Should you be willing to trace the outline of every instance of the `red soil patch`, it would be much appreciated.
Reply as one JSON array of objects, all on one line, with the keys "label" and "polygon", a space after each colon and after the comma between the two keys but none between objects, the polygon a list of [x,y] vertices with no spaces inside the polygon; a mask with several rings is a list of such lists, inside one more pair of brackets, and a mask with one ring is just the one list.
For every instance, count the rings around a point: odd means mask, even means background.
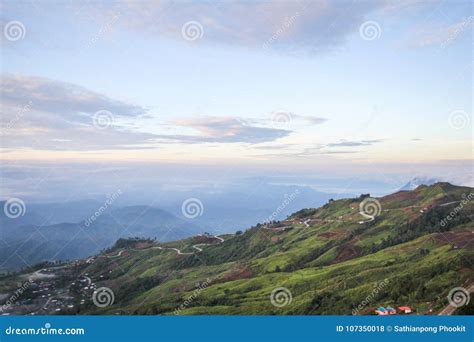
[{"label": "red soil patch", "polygon": [[323,239],[327,240],[334,239],[338,239],[343,238],[346,234],[348,232],[342,231],[330,231],[322,233],[321,233],[317,235],[317,237]]},{"label": "red soil patch", "polygon": [[195,236],[193,240],[193,244],[208,243],[210,243],[219,242],[220,240],[216,238],[212,237],[200,236]]},{"label": "red soil patch", "polygon": [[175,287],[170,290],[174,293],[176,293],[183,292],[188,290],[185,285],[180,285]]},{"label": "red soil patch", "polygon": [[354,258],[358,256],[358,254],[354,247],[352,243],[349,243],[341,247],[335,260],[335,263],[337,263]]},{"label": "red soil patch", "polygon": [[418,195],[414,192],[410,191],[411,192],[405,191],[400,191],[393,194],[388,195],[384,197],[383,196],[383,201],[386,202],[390,202],[394,201],[399,202],[397,201],[402,201],[416,200]]},{"label": "red soil patch", "polygon": [[474,248],[474,233],[469,230],[464,230],[462,231],[452,231],[441,233],[436,234],[435,237],[436,241],[442,244],[452,244],[453,249],[457,249]]},{"label": "red soil patch", "polygon": [[233,270],[225,274],[222,278],[225,281],[231,281],[235,280],[251,278],[253,274],[252,270],[247,266],[244,267],[239,269]]}]

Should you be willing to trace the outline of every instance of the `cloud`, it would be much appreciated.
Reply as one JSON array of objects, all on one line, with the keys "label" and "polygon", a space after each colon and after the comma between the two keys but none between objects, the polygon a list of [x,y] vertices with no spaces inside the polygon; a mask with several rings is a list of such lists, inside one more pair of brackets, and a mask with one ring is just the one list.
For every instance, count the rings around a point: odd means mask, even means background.
[{"label": "cloud", "polygon": [[305,158],[322,156],[329,155],[343,155],[360,153],[360,151],[354,150],[329,150],[326,148],[330,145],[325,144],[315,145],[311,147],[304,147],[302,148],[297,145],[287,144],[280,144],[277,146],[261,146],[253,147],[259,150],[271,151],[276,149],[279,150],[279,153],[269,153],[259,154],[259,156],[264,157],[275,157],[282,158],[280,157],[291,158]]},{"label": "cloud", "polygon": [[112,99],[104,95],[70,83],[62,82],[41,77],[29,76],[14,74],[3,74],[0,89],[3,104],[14,106],[22,106],[30,102],[37,110],[64,115],[68,115],[72,118],[78,113],[93,115],[96,111],[103,110],[110,111],[114,115],[128,117],[134,117],[146,114],[146,110],[142,107],[124,103],[124,102]]},{"label": "cloud", "polygon": [[[2,100],[1,132],[4,139],[3,149],[14,148],[49,150],[73,150],[84,151],[120,149],[151,149],[165,143],[182,144],[215,143],[258,143],[271,142],[289,135],[291,130],[268,127],[271,122],[251,119],[247,120],[229,116],[176,119],[166,125],[176,134],[151,133],[143,132],[138,129],[137,120],[148,116],[147,109],[118,100],[77,85],[41,77],[11,74],[5,74],[0,89]],[[95,119],[98,113],[104,111],[110,115],[110,122],[105,129],[98,128]],[[315,124],[322,123],[325,119],[309,116],[299,115],[295,118]]]},{"label": "cloud", "polygon": [[197,135],[185,135],[181,134],[169,135],[159,135],[159,138],[173,142],[180,143],[235,143],[239,142],[246,143],[259,143],[273,141],[289,135],[292,131],[281,129],[253,126],[246,121],[238,118],[226,116],[228,117],[209,117],[181,119],[172,121],[170,125],[180,127],[189,128],[198,133]]},{"label": "cloud", "polygon": [[375,139],[371,140],[351,141],[343,141],[336,143],[330,143],[325,146],[329,147],[348,147],[365,146],[369,146],[384,141],[381,139]]},{"label": "cloud", "polygon": [[[123,14],[117,24],[126,29],[138,32],[149,37],[167,37],[177,39],[186,43],[220,43],[267,49],[318,52],[340,46],[353,34],[372,12],[387,6],[389,2],[372,0],[360,2],[331,1],[321,0],[281,1],[277,0],[267,1],[241,2],[233,1],[207,2],[139,1],[130,0],[117,2],[113,6],[93,4],[88,10],[102,21],[117,13]],[[182,29],[184,24],[192,21],[200,24],[195,26],[199,31],[200,40],[190,42],[182,38]]]},{"label": "cloud", "polygon": [[321,124],[327,121],[329,119],[325,118],[317,117],[305,115],[302,115],[292,114],[292,118],[302,120],[308,123],[316,125]]},{"label": "cloud", "polygon": [[[318,117],[309,115],[301,115],[286,111],[277,111],[273,112],[268,120],[273,121],[273,124],[277,124],[280,120],[282,124],[287,123],[299,121],[306,123],[304,124],[318,125],[323,123],[327,121],[327,118]],[[258,122],[265,122],[265,120],[261,120]]]},{"label": "cloud", "polygon": [[438,47],[445,48],[459,40],[468,32],[472,29],[474,21],[474,16],[470,16],[464,18],[461,20],[452,24],[440,26],[441,25],[427,27],[413,34],[407,43],[408,46],[414,48],[422,48],[435,46]]},{"label": "cloud", "polygon": [[298,146],[297,144],[279,144],[277,145],[263,145],[253,146],[254,149],[261,150],[282,150],[293,147]]},{"label": "cloud", "polygon": [[267,153],[260,155],[269,157],[274,156],[280,156],[300,158],[330,155],[344,155],[361,153],[361,150],[347,149],[339,149],[342,147],[355,147],[368,146],[385,141],[382,139],[370,139],[372,140],[349,141],[343,141],[335,143],[329,143],[313,144],[312,146],[304,147],[294,144],[282,144],[266,146],[267,145],[261,145],[253,147],[254,149],[268,151],[277,150],[281,151],[277,154]]},{"label": "cloud", "polygon": [[325,155],[338,154],[352,154],[361,152],[359,151],[351,151],[345,150],[342,150],[338,151],[323,151],[319,154]]},{"label": "cloud", "polygon": [[[2,109],[1,122],[2,148],[25,148],[47,150],[98,150],[136,148],[142,149],[150,146],[150,140],[154,135],[137,131],[125,124],[119,124],[120,120],[128,120],[144,116],[147,111],[142,107],[125,103],[76,85],[40,77],[7,74],[2,76],[2,81],[0,88]],[[99,111],[110,111],[110,125],[104,129],[99,129],[94,122],[95,114]]]}]

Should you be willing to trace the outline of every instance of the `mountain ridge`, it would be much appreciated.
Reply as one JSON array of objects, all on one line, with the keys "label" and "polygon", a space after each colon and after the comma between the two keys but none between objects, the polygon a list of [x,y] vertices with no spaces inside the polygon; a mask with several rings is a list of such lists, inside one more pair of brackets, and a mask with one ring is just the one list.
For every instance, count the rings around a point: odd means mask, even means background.
[{"label": "mountain ridge", "polygon": [[[35,211],[26,209],[25,216],[12,219],[5,216],[0,216],[0,223],[2,227],[1,238],[5,245],[0,251],[1,269],[10,271],[43,261],[73,260],[79,258],[85,258],[103,249],[111,247],[120,236],[128,237],[137,236],[154,237],[158,236],[169,239],[180,238],[196,234],[203,230],[198,226],[161,209],[148,206],[129,206],[122,208],[116,208],[112,207],[95,216],[100,207],[95,206],[93,210],[88,212],[89,216],[77,222],[58,222],[54,220],[49,225],[50,216],[41,216]],[[171,230],[173,234],[166,234]],[[70,248],[63,248],[64,244]]]}]

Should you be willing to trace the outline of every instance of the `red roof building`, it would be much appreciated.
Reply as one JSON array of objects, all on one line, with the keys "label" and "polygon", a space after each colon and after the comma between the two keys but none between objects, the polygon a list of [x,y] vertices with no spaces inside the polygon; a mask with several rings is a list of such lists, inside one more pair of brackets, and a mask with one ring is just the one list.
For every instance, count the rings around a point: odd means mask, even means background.
[{"label": "red roof building", "polygon": [[399,309],[399,310],[405,313],[411,313],[412,311],[410,307],[408,306],[402,306],[397,308]]}]

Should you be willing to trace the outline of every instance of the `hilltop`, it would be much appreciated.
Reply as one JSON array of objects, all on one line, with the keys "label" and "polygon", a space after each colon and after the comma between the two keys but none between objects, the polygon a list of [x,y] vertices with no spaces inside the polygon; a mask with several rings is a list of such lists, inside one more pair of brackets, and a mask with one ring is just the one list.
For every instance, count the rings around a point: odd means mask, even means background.
[{"label": "hilltop", "polygon": [[[367,314],[373,312],[372,308],[382,305],[399,306],[408,305],[418,314],[436,314],[448,305],[446,295],[455,287],[469,287],[474,279],[473,262],[474,248],[474,189],[443,183],[436,183],[428,186],[422,185],[411,191],[400,191],[390,195],[374,199],[367,194],[351,199],[330,200],[322,207],[304,209],[296,212],[283,221],[262,223],[242,232],[217,236],[206,234],[177,241],[162,243],[147,239],[123,239],[104,252],[88,259],[60,265],[46,264],[3,278],[0,293],[11,293],[19,281],[34,277],[33,285],[24,292],[22,304],[12,309],[12,313],[111,314],[180,314],[185,315],[218,314],[236,315],[261,314],[293,315],[332,314]],[[98,308],[91,300],[94,290],[107,286],[114,294],[113,304]],[[273,291],[280,291],[279,295],[271,297]]]}]

